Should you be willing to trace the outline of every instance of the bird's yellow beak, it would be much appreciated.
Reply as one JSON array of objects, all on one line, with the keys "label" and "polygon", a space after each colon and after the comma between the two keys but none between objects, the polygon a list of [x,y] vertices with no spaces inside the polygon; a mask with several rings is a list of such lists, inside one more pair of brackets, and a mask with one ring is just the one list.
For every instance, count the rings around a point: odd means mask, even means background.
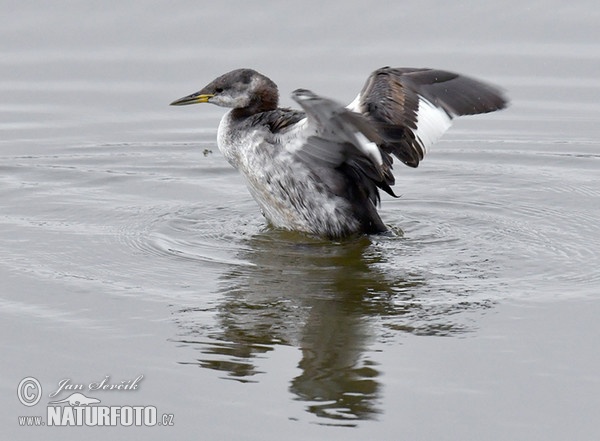
[{"label": "bird's yellow beak", "polygon": [[198,92],[193,94],[192,94],[176,100],[169,104],[172,105],[177,105],[175,106],[183,105],[187,105],[201,103],[207,103],[215,94],[203,94]]}]

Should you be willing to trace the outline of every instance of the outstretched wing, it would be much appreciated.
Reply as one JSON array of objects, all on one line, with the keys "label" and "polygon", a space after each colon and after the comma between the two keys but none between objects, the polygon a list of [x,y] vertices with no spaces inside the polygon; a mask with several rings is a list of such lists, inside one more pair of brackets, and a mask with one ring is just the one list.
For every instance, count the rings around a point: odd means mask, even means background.
[{"label": "outstretched wing", "polygon": [[371,73],[358,97],[347,107],[353,111],[363,114],[373,125],[383,140],[379,145],[384,152],[395,156],[407,165],[416,168],[432,144],[450,127],[452,118],[464,115],[470,115],[489,112],[504,108],[508,102],[498,88],[469,77],[445,71],[432,69],[398,68],[384,67]]},{"label": "outstretched wing", "polygon": [[[384,141],[365,117],[349,110],[339,103],[319,96],[305,89],[298,89],[292,93],[292,97],[305,111],[307,119],[303,129],[303,141],[294,152],[300,159],[313,165],[313,169],[335,169],[351,179],[348,181],[353,183],[354,191],[362,192],[375,206],[379,201],[378,189],[382,189],[391,195],[395,196],[390,186],[394,184],[394,178],[391,172],[392,157],[377,146]],[[352,190],[344,187],[345,192]],[[361,195],[352,195],[359,199]]]}]

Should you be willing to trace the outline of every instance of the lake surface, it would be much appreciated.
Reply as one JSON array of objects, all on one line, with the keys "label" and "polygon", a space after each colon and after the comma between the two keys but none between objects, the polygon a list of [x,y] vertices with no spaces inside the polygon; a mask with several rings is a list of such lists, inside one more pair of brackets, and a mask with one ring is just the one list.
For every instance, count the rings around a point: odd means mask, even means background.
[{"label": "lake surface", "polygon": [[[600,348],[600,11],[594,2],[505,2],[490,6],[477,2],[401,2],[262,3],[240,2],[3,2],[0,31],[0,323],[2,347],[0,394],[4,439],[117,439],[360,440],[596,440],[600,434]],[[397,235],[331,242],[269,229],[236,172],[224,161],[216,146],[216,127],[224,110],[213,106],[170,108],[168,102],[199,89],[219,74],[238,67],[254,67],[279,83],[283,105],[292,105],[289,92],[300,87],[349,103],[371,71],[384,65],[444,68],[473,75],[504,87],[512,102],[504,112],[459,119],[417,169],[396,166],[398,200],[383,196],[381,214]],[[155,406],[162,427],[22,427],[18,416],[45,416],[48,408],[77,390],[58,386],[65,379],[105,406]],[[25,377],[37,378],[42,390],[39,403],[29,407],[18,401],[17,388]],[[142,375],[132,390],[89,390],[89,383],[132,384]]]}]

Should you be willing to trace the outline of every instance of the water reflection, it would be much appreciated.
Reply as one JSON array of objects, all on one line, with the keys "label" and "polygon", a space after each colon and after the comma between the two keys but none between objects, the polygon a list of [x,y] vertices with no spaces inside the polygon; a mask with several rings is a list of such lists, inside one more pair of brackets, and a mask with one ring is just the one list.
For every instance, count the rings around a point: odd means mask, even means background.
[{"label": "water reflection", "polygon": [[[243,243],[238,258],[248,264],[233,266],[221,279],[222,291],[220,304],[210,311],[194,307],[180,311],[179,320],[186,337],[179,341],[199,349],[202,355],[192,363],[226,373],[226,377],[243,382],[259,381],[261,359],[277,345],[290,345],[301,349],[300,374],[290,380],[289,389],[297,399],[307,403],[307,410],[336,424],[352,425],[352,420],[374,419],[380,411],[377,404],[381,391],[378,366],[370,357],[370,348],[375,339],[384,339],[386,333],[399,331],[435,335],[451,335],[465,331],[464,326],[450,322],[451,311],[472,307],[466,302],[436,303],[417,298],[419,292],[426,292],[426,280],[422,275],[406,272],[397,267],[390,269],[390,250],[402,250],[402,237],[391,237],[374,240],[364,237],[334,244],[291,233],[269,231],[254,236]],[[207,325],[206,312],[216,315],[217,325]]]}]

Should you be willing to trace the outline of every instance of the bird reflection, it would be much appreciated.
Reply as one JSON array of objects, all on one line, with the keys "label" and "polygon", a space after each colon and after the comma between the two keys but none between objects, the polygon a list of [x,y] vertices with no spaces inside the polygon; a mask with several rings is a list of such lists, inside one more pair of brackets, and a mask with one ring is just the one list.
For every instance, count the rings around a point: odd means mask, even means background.
[{"label": "bird reflection", "polygon": [[[387,328],[426,334],[450,335],[454,332],[465,332],[461,326],[439,321],[440,309],[435,311],[436,321],[429,323],[422,316],[425,310],[421,303],[412,301],[415,291],[427,284],[422,276],[399,270],[389,271],[384,253],[373,238],[361,237],[337,243],[315,239],[292,232],[268,231],[251,237],[244,243],[238,257],[248,264],[233,266],[221,279],[222,302],[211,311],[216,310],[217,325],[208,329],[194,324],[194,313],[202,315],[200,310],[188,309],[181,312],[181,326],[185,328],[186,338],[179,341],[193,345],[203,354],[194,364],[224,372],[228,378],[244,382],[258,381],[260,372],[258,359],[277,345],[289,345],[300,349],[302,356],[298,366],[302,372],[290,381],[289,391],[305,404],[308,411],[328,420],[328,424],[353,425],[356,420],[375,419],[382,410],[377,408],[381,392],[378,366],[369,356],[369,349],[381,333],[381,319],[390,319]],[[401,236],[380,239],[389,242],[402,241]]]}]

